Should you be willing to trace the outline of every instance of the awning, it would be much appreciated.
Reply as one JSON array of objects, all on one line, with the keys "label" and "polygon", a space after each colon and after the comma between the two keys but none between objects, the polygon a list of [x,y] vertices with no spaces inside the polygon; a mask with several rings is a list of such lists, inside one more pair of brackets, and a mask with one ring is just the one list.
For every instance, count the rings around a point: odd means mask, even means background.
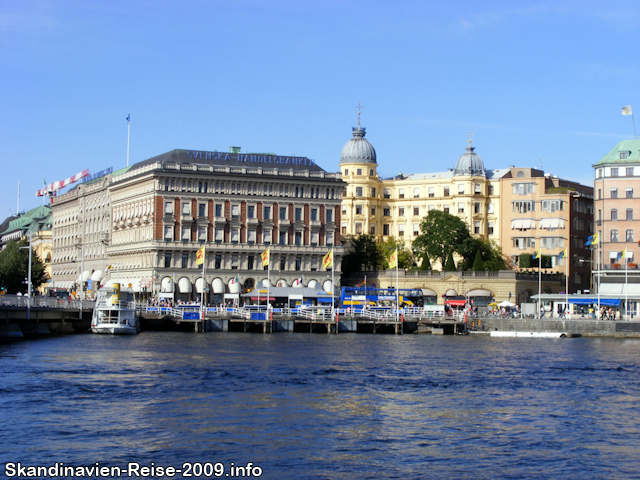
[{"label": "awning", "polygon": [[458,295],[457,291],[453,289],[450,289],[445,292],[445,296],[449,297],[450,296],[456,296]]},{"label": "awning", "polygon": [[219,278],[215,278],[212,283],[212,289],[213,293],[218,294],[226,293],[225,292],[226,290],[224,282]]},{"label": "awning", "polygon": [[289,285],[287,281],[283,279],[280,279],[276,284],[277,287],[289,287]]},{"label": "awning", "polygon": [[317,297],[318,304],[319,303],[326,303],[330,304],[332,303],[332,299],[329,297]]},{"label": "awning", "polygon": [[511,229],[521,230],[528,229],[535,229],[536,227],[535,220],[533,219],[514,219],[513,221],[512,219]]},{"label": "awning", "polygon": [[[598,306],[598,298],[578,299],[571,299],[570,297],[569,301],[570,305],[572,303],[576,305],[591,305]],[[619,299],[604,299],[600,298],[600,306],[611,307],[619,307],[621,300]]]},{"label": "awning", "polygon": [[192,289],[192,285],[188,278],[184,277],[179,280],[178,285],[178,289],[179,293],[191,293]]},{"label": "awning", "polygon": [[91,275],[91,277],[90,277],[92,281],[98,281],[102,280],[103,276],[103,274],[102,270],[95,270]]},{"label": "awning", "polygon": [[317,288],[318,284],[319,283],[315,280],[310,280],[308,283],[307,287],[310,288]]},{"label": "awning", "polygon": [[452,306],[459,306],[463,307],[466,305],[466,301],[464,300],[446,300],[445,303],[445,305]]},{"label": "awning", "polygon": [[229,285],[229,293],[235,294],[240,293],[241,293],[241,283],[234,278],[229,281],[228,287]]},{"label": "awning", "polygon": [[171,293],[174,291],[174,287],[173,282],[171,277],[164,277],[161,282],[161,292],[164,293]]},{"label": "awning", "polygon": [[206,281],[204,283],[202,277],[201,276],[200,278],[196,279],[195,286],[197,294],[198,293],[203,293],[203,283],[206,289],[206,286],[207,288]]},{"label": "awning", "polygon": [[437,296],[437,293],[434,291],[430,289],[425,289],[423,288],[422,290],[423,296]]},{"label": "awning", "polygon": [[[267,296],[265,295],[259,297],[256,295],[254,296],[253,296],[248,297],[252,300],[258,301],[258,300],[262,301],[266,301]],[[275,298],[273,297],[269,297],[269,301],[275,301]]]},{"label": "awning", "polygon": [[76,281],[79,282],[86,282],[91,276],[90,272],[89,271],[85,271],[80,275],[79,275]]},{"label": "awning", "polygon": [[544,229],[551,229],[564,228],[564,219],[560,218],[544,218],[540,220],[539,228]]},{"label": "awning", "polygon": [[628,294],[631,295],[640,295],[640,284],[630,283],[626,284],[622,283],[614,283],[610,284],[606,283],[602,283],[600,286],[600,293],[604,295],[619,295],[624,296]]},{"label": "awning", "polygon": [[490,291],[481,289],[478,289],[470,291],[467,294],[468,297],[476,297],[480,296],[491,297],[494,295]]},{"label": "awning", "polygon": [[328,293],[333,293],[333,285],[331,281],[332,280],[326,280],[323,284],[323,290]]}]

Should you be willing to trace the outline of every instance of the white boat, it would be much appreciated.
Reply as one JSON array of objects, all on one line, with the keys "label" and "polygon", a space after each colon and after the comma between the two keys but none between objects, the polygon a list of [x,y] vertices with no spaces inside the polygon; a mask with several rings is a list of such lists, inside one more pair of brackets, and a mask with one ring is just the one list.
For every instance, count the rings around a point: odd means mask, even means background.
[{"label": "white boat", "polygon": [[539,338],[564,338],[572,335],[562,332],[535,332],[513,331],[490,331],[490,337],[500,337]]},{"label": "white boat", "polygon": [[137,314],[133,291],[129,289],[120,289],[118,284],[114,284],[111,288],[103,287],[98,292],[98,298],[93,312],[91,324],[91,329],[92,333],[105,334],[133,335],[140,332],[140,326]]}]

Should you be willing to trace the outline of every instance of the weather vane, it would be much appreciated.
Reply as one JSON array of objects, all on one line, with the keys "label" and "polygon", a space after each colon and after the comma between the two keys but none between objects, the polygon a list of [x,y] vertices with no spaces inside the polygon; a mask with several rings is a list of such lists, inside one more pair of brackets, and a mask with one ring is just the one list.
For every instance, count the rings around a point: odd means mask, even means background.
[{"label": "weather vane", "polygon": [[469,137],[468,143],[470,144],[472,143],[472,139],[473,135],[471,132],[470,130],[467,136]]},{"label": "weather vane", "polygon": [[357,111],[358,117],[357,123],[358,125],[358,130],[360,130],[360,111],[362,107],[361,106],[359,102],[357,107],[358,111],[358,113]]}]

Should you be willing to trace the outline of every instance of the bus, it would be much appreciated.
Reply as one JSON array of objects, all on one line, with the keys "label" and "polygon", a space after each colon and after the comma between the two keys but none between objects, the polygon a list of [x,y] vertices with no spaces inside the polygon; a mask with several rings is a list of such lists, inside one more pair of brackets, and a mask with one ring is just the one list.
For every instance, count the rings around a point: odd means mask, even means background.
[{"label": "bus", "polygon": [[399,289],[397,293],[395,288],[385,288],[363,287],[341,287],[340,304],[340,308],[351,308],[361,310],[365,304],[370,307],[395,306],[398,294],[400,307],[404,306],[413,307],[423,307],[423,293],[421,289]]}]

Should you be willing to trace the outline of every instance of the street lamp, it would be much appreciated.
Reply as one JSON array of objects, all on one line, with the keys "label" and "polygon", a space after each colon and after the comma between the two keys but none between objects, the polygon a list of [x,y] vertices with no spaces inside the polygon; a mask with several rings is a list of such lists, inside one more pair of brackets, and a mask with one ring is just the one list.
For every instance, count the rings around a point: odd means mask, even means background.
[{"label": "street lamp", "polygon": [[[579,258],[578,262],[584,265],[584,263],[587,263],[592,264],[593,262],[592,260],[580,259]],[[590,279],[590,292],[592,292],[593,286],[593,273],[591,270]]]},{"label": "street lamp", "polygon": [[30,308],[32,288],[31,281],[31,270],[32,264],[31,266],[32,258],[32,234],[30,231],[29,236],[29,247],[18,247],[21,249],[29,249],[28,268],[28,280],[27,278],[28,286],[28,291],[27,295],[28,299],[27,308],[27,319],[30,320]]}]

